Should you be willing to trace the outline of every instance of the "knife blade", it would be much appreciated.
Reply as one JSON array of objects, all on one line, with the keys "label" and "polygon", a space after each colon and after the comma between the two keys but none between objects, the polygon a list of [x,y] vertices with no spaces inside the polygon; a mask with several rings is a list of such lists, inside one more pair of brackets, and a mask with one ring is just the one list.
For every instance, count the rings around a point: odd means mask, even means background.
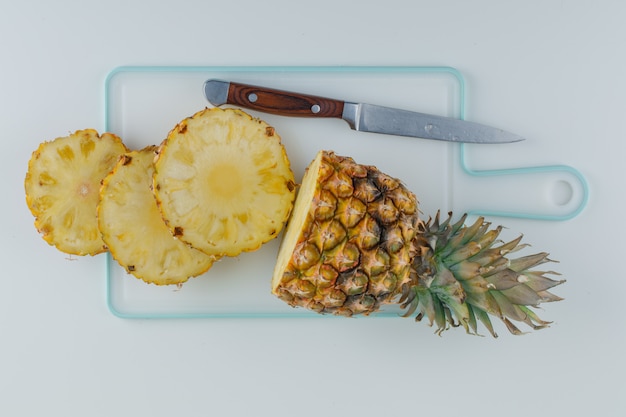
[{"label": "knife blade", "polygon": [[253,110],[283,116],[326,118],[340,118],[347,122],[353,130],[359,131],[455,142],[480,143],[507,143],[521,141],[525,138],[501,129],[469,121],[364,103],[355,103],[329,98],[262,87],[215,79],[208,79],[204,85],[204,94],[208,101],[215,106],[227,104],[240,106]]}]

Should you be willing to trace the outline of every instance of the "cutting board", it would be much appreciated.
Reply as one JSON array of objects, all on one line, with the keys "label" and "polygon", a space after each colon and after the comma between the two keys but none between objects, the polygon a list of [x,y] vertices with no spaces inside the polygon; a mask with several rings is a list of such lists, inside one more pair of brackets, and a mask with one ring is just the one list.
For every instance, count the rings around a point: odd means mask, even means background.
[{"label": "cutting board", "polygon": [[[490,170],[477,170],[472,167],[480,160],[480,146],[499,147],[498,152],[519,152],[524,143],[495,145],[461,144],[351,131],[345,121],[282,117],[245,110],[252,115],[262,119],[275,127],[288,153],[296,179],[300,181],[306,167],[320,149],[332,150],[341,155],[350,156],[360,163],[377,166],[382,171],[401,180],[418,196],[421,211],[425,217],[432,216],[438,211],[490,216],[524,218],[547,221],[563,221],[577,216],[587,203],[588,192],[586,180],[575,168],[563,165],[520,167]],[[105,82],[105,123],[107,131],[118,134],[130,148],[137,149],[160,143],[179,121],[210,105],[203,95],[203,84],[209,77],[358,102],[363,102],[465,119],[466,82],[460,72],[450,67],[119,67],[110,72]],[[270,294],[270,282],[280,237],[254,252],[220,260],[206,273],[178,287],[147,284],[126,273],[110,256],[106,257],[104,271],[107,281],[107,301],[112,314],[126,318],[321,317],[304,310],[292,308]],[[396,316],[399,311],[392,308],[379,313],[383,316]]]}]

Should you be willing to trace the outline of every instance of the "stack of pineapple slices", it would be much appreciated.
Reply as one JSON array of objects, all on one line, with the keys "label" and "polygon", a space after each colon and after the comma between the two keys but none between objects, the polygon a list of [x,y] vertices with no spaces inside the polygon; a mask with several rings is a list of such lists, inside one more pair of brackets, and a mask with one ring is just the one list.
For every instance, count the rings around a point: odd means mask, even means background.
[{"label": "stack of pineapple slices", "polygon": [[373,313],[386,304],[399,304],[408,316],[415,315],[418,321],[425,318],[440,332],[451,327],[463,327],[469,333],[477,334],[479,321],[496,337],[490,317],[501,319],[512,334],[522,333],[512,322],[523,322],[535,330],[549,325],[530,309],[544,302],[561,300],[547,290],[564,282],[546,277],[555,272],[534,270],[538,266],[550,261],[546,252],[510,259],[510,254],[524,247],[519,238],[509,242],[498,241],[501,228],[494,228],[482,218],[467,226],[465,216],[455,223],[435,217],[426,222],[419,218],[417,197],[400,182],[374,168],[328,151],[321,151],[307,168],[294,205],[296,185],[284,147],[273,128],[239,110],[206,109],[179,123],[160,145],[130,152],[115,135],[86,130],[41,145],[31,158],[25,183],[27,203],[35,218],[35,225],[45,240],[64,252],[81,255],[94,254],[107,250],[128,272],[147,282],[158,284],[179,284],[208,270],[217,259],[258,249],[262,244],[276,237],[287,223],[272,279],[272,293],[292,306],[304,307],[316,312],[349,316]]},{"label": "stack of pineapple slices", "polygon": [[41,144],[30,160],[25,183],[27,205],[35,217],[35,225],[46,241],[66,253],[81,255],[95,255],[108,249],[114,259],[130,273],[147,282],[159,285],[180,284],[207,271],[222,256],[236,256],[242,252],[255,250],[279,234],[287,220],[295,197],[295,182],[286,153],[280,138],[271,126],[239,110],[214,108],[201,111],[179,123],[159,146],[150,146],[138,151],[129,151],[118,137],[108,133],[101,136],[94,130],[77,131],[72,135]]},{"label": "stack of pineapple slices", "polygon": [[114,259],[130,273],[148,282],[159,284],[181,284],[190,277],[196,276],[208,270],[212,265],[216,258],[190,247],[182,241],[173,237],[161,216],[151,189],[152,177],[154,172],[153,161],[156,147],[150,146],[144,149],[123,154],[112,171],[103,179],[97,211],[97,223],[103,239]]}]

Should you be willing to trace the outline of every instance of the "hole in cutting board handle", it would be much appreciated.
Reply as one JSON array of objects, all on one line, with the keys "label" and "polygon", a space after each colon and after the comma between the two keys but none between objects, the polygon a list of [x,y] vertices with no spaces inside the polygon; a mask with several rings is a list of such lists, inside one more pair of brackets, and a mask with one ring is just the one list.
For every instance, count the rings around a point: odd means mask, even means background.
[{"label": "hole in cutting board handle", "polygon": [[551,194],[554,204],[560,206],[564,206],[570,203],[574,196],[574,189],[571,183],[565,180],[559,180],[554,183],[552,187]]}]

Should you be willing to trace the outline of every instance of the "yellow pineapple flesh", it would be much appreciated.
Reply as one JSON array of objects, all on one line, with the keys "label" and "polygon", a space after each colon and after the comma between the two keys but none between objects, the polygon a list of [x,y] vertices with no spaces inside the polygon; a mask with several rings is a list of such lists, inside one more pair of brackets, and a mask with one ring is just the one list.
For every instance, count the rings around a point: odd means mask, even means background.
[{"label": "yellow pineapple flesh", "polygon": [[212,265],[216,258],[192,248],[172,235],[161,218],[152,190],[153,160],[157,146],[149,146],[139,151],[135,151],[124,154],[119,160],[113,171],[103,180],[97,212],[99,228],[113,258],[130,273],[146,282],[161,285],[180,284],[207,271]]},{"label": "yellow pineapple flesh", "polygon": [[102,180],[111,170],[119,158],[127,149],[119,137],[109,133],[100,134],[92,129],[78,130],[69,136],[41,143],[30,159],[25,180],[26,202],[35,219],[35,226],[45,241],[65,253],[79,255],[93,255],[107,251],[98,229],[96,213],[100,184]]},{"label": "yellow pineapple flesh", "polygon": [[295,186],[294,177],[281,139],[272,126],[237,109],[210,108],[199,112],[179,123],[162,143],[155,161],[154,191],[163,218],[173,234],[193,247],[208,254],[218,256],[236,256],[242,252],[256,250],[264,243],[276,237],[280,233],[290,214],[295,196]]}]

